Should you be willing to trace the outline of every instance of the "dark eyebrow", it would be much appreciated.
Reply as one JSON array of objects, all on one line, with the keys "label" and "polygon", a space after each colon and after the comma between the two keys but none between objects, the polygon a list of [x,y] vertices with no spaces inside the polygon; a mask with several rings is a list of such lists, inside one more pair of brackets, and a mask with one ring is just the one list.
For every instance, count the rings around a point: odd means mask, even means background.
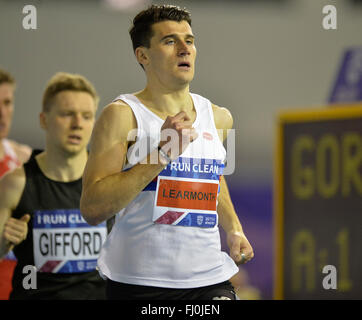
[{"label": "dark eyebrow", "polygon": [[[166,39],[168,38],[172,38],[175,39],[179,36],[175,34],[169,34],[163,37],[162,38],[160,41],[161,42]],[[194,39],[195,38],[194,35],[190,34],[188,34],[184,37],[188,39],[190,38]]]}]

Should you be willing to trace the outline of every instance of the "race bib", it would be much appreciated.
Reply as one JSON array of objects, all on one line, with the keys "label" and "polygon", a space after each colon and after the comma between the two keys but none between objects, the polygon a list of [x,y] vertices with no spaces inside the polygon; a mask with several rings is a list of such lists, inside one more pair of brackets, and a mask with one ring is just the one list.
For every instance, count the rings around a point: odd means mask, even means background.
[{"label": "race bib", "polygon": [[157,179],[156,195],[153,213],[153,223],[190,227],[211,228],[217,225],[217,214],[216,210],[217,204],[217,197],[219,190],[219,180],[225,165],[219,160],[209,159],[201,159],[185,158],[179,157],[178,159],[170,163],[159,175]]},{"label": "race bib", "polygon": [[53,210],[35,211],[33,219],[33,245],[35,266],[39,272],[58,273],[72,273],[87,272],[95,270],[99,254],[107,235],[106,222],[93,226],[88,225],[81,215],[79,209],[66,209],[62,210]]}]

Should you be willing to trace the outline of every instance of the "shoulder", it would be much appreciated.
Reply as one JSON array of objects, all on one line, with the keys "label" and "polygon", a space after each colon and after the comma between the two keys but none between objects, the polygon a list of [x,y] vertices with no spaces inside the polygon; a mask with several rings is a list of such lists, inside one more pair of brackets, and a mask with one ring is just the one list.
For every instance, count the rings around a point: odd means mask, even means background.
[{"label": "shoulder", "polygon": [[113,123],[117,124],[122,123],[122,125],[127,127],[131,126],[132,127],[136,122],[136,120],[133,112],[131,107],[122,101],[120,100],[115,101],[117,102],[112,102],[112,103],[104,107],[100,116],[100,121],[104,121],[109,123]]},{"label": "shoulder", "polygon": [[119,99],[118,101],[112,103],[104,107],[97,122],[111,127],[120,129],[120,130],[124,131],[124,129],[130,129],[134,127],[136,123],[135,117],[131,107]]},{"label": "shoulder", "polygon": [[[24,168],[23,166],[20,167],[10,172],[4,176],[0,179],[0,183],[1,187],[6,187],[4,188],[11,189],[16,189],[20,186],[25,185],[25,180],[26,180]],[[0,189],[3,190],[2,188]]]},{"label": "shoulder", "polygon": [[227,108],[218,106],[212,103],[212,108],[214,116],[215,125],[217,129],[231,129],[233,125],[233,118],[230,112]]},{"label": "shoulder", "polygon": [[136,119],[130,106],[119,100],[106,106],[105,106],[96,122],[93,132],[91,142],[92,147],[97,146],[97,149],[103,150],[103,149],[113,145],[122,141],[127,141],[129,133],[134,131],[132,130],[137,128],[137,124]]},{"label": "shoulder", "polygon": [[20,199],[22,193],[24,189],[26,181],[25,172],[23,166],[18,168],[7,174],[0,179],[0,188],[3,192],[0,192],[0,202],[10,208],[10,207],[15,208]]},{"label": "shoulder", "polygon": [[9,140],[11,146],[15,152],[18,158],[21,162],[22,163],[24,163],[28,161],[30,157],[32,152],[32,148],[27,145],[18,143],[18,142],[11,140]]},{"label": "shoulder", "polygon": [[133,114],[132,108],[122,100],[117,100],[105,106],[103,110],[102,109],[102,113],[109,114],[120,114],[132,116]]}]

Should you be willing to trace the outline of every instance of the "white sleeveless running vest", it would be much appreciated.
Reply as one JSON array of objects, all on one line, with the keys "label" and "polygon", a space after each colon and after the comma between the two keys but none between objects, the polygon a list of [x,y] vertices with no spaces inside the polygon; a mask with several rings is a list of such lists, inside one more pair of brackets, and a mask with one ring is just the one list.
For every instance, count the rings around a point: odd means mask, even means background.
[{"label": "white sleeveless running vest", "polygon": [[[113,228],[102,248],[98,263],[101,275],[118,282],[139,285],[174,288],[193,288],[215,284],[228,280],[239,270],[233,261],[221,248],[216,209],[219,189],[219,177],[222,172],[226,152],[218,136],[214,121],[212,107],[210,101],[196,94],[191,94],[196,112],[196,117],[193,127],[198,131],[198,138],[190,144],[179,158],[172,162],[125,208],[116,215]],[[146,107],[132,94],[119,95],[115,100],[121,100],[131,107],[137,121],[137,141],[129,150],[127,157],[130,163],[123,170],[129,169],[132,165],[144,159],[146,155],[158,145],[160,129],[164,121]]]}]

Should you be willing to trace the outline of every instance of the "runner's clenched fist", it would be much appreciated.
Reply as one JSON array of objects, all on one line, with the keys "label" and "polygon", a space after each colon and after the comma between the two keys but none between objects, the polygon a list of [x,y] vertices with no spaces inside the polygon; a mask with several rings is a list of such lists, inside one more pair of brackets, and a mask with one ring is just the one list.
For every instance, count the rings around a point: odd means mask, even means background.
[{"label": "runner's clenched fist", "polygon": [[198,134],[192,126],[191,118],[186,114],[183,110],[174,116],[168,116],[165,121],[161,128],[161,141],[159,145],[172,161],[182,154],[189,144],[195,140],[198,136]]},{"label": "runner's clenched fist", "polygon": [[30,215],[29,214],[25,214],[19,219],[17,219],[10,217],[7,221],[4,228],[4,232],[3,234],[5,239],[9,242],[15,245],[19,245],[22,241],[26,239],[28,231],[28,223],[30,219]]}]

